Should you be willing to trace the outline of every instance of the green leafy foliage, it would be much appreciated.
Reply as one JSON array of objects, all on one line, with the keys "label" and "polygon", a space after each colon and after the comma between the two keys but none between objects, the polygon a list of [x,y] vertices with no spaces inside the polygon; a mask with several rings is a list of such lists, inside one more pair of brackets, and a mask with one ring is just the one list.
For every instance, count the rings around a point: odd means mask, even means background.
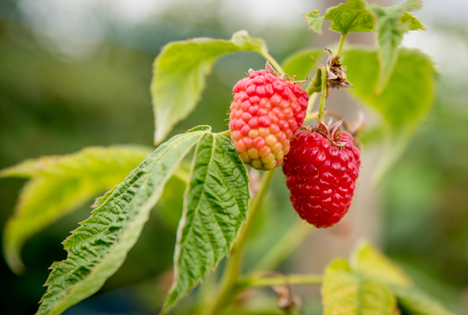
[{"label": "green leafy foliage", "polygon": [[329,8],[322,17],[318,10],[314,11],[310,11],[304,15],[306,21],[309,25],[310,29],[319,34],[322,34],[322,26],[324,20],[332,21],[330,30],[342,33],[344,35],[355,32],[368,32],[377,31],[375,22],[379,23],[379,16],[374,12],[381,10],[388,14],[395,15],[399,24],[404,24],[408,25],[408,30],[426,30],[425,26],[414,16],[404,11],[410,11],[420,8],[420,1],[414,0],[410,0],[401,6],[393,7],[381,7],[377,5],[369,5],[366,0],[348,0],[348,3],[344,3],[334,7]]},{"label": "green leafy foliage", "polygon": [[304,80],[310,75],[311,71],[315,66],[314,58],[317,63],[318,63],[321,57],[325,56],[325,50],[311,49],[303,49],[287,57],[282,63],[282,67],[286,74],[290,76],[295,76],[299,80]]},{"label": "green leafy foliage", "polygon": [[396,297],[400,306],[410,314],[419,315],[454,315],[454,313],[448,310],[443,306],[432,298],[423,293],[416,287],[412,283],[412,282],[402,269],[391,261],[381,253],[373,246],[369,243],[364,241],[357,246],[351,258],[351,270],[356,274],[364,278],[381,283],[388,286]]},{"label": "green leafy foliage", "polygon": [[245,168],[230,140],[226,137],[215,134],[206,134],[198,146],[191,172],[190,183],[187,188],[184,205],[184,212],[180,222],[174,259],[175,269],[175,280],[164,306],[164,312],[168,311],[181,297],[189,292],[198,282],[202,281],[210,270],[214,268],[224,256],[228,254],[241,225],[246,218],[249,198],[248,179]]},{"label": "green leafy foliage", "polygon": [[[398,58],[399,48],[404,33],[408,31],[413,24],[412,19],[408,21],[408,15],[405,15],[405,11],[412,10],[416,10],[420,8],[421,4],[419,0],[410,0],[399,6],[386,8],[375,5],[370,6],[370,10],[373,12],[376,19],[376,31],[378,35],[379,51],[379,74],[377,83],[375,88],[375,92],[377,95],[381,93],[386,86],[390,78],[396,64]],[[402,18],[405,18],[406,23],[402,23]]]},{"label": "green leafy foliage", "polygon": [[327,11],[323,19],[332,21],[330,29],[331,30],[345,34],[356,32],[371,32],[373,29],[373,19],[370,13],[367,9],[367,2],[363,0],[349,0],[348,3],[338,5],[327,10]]},{"label": "green leafy foliage", "polygon": [[193,129],[185,134],[178,135],[161,145],[151,154],[118,185],[97,202],[98,207],[94,210],[90,218],[82,222],[80,227],[74,231],[63,243],[68,255],[66,260],[54,263],[51,268],[52,270],[46,283],[47,291],[43,297],[37,314],[60,314],[68,308],[96,292],[103,284],[122,264],[128,252],[136,242],[147,219],[150,211],[160,198],[165,184],[176,171],[184,157],[210,128],[204,126]]},{"label": "green leafy foliage", "polygon": [[352,272],[347,262],[343,260],[339,259],[332,262],[326,269],[323,281],[322,295],[323,299],[324,315],[394,315],[398,314],[396,298],[392,294],[389,288],[383,284],[361,277],[357,274]]},{"label": "green leafy foliage", "polygon": [[392,289],[398,300],[400,307],[405,310],[408,314],[415,315],[456,315],[455,313],[449,310],[442,305],[432,297],[425,294],[416,288],[409,288],[394,286]]},{"label": "green leafy foliage", "polygon": [[408,286],[412,285],[412,282],[402,269],[387,258],[372,245],[369,242],[363,241],[355,249],[351,258],[351,263],[353,270],[371,279],[388,284],[393,284],[401,286]]},{"label": "green leafy foliage", "polygon": [[32,177],[26,184],[21,192],[14,214],[8,221],[5,228],[3,238],[3,247],[5,259],[12,270],[18,273],[22,271],[24,267],[20,256],[20,252],[24,244],[29,238],[60,218],[77,209],[91,198],[117,184],[150,153],[151,149],[134,146],[117,146],[113,147],[90,147],[76,153],[62,156],[47,156],[25,161],[15,166],[2,170],[0,176],[7,177]]},{"label": "green leafy foliage", "polygon": [[401,22],[408,25],[410,31],[425,30],[426,30],[426,28],[424,24],[417,18],[411,14],[407,12],[405,12],[401,18]]},{"label": "green leafy foliage", "polygon": [[175,124],[186,117],[195,107],[200,98],[206,82],[206,75],[210,73],[213,63],[223,55],[243,50],[250,51],[266,51],[266,47],[262,39],[252,38],[243,30],[234,34],[231,40],[225,40],[206,38],[197,38],[186,41],[172,42],[165,46],[155,60],[153,79],[151,85],[151,90],[156,127],[155,136],[155,142],[159,143],[164,140]]},{"label": "green leafy foliage", "polygon": [[342,62],[348,69],[347,75],[349,81],[355,86],[349,90],[367,105],[381,114],[384,121],[381,128],[386,148],[377,171],[377,178],[382,176],[400,156],[417,127],[421,124],[429,111],[433,101],[435,82],[435,69],[432,60],[426,55],[418,50],[402,48],[399,55],[394,71],[387,86],[378,97],[373,94],[378,78],[378,54],[374,49],[354,48],[344,52]]},{"label": "green leafy foliage", "polygon": [[328,20],[332,21],[330,29],[340,33],[345,37],[348,33],[359,32],[369,32],[374,31],[378,33],[379,53],[379,64],[380,70],[377,83],[375,87],[375,93],[378,95],[384,90],[392,74],[398,58],[399,46],[403,37],[404,33],[410,30],[426,30],[425,26],[415,17],[406,11],[413,11],[418,9],[422,6],[420,0],[409,0],[400,6],[390,7],[382,7],[375,4],[369,5],[366,0],[348,0],[348,3],[344,3],[328,9],[322,18],[318,11],[311,11],[304,15],[309,24],[309,28],[318,33],[321,34],[322,25],[324,20]]},{"label": "green leafy foliage", "polygon": [[319,34],[320,36],[322,33],[322,26],[324,18],[320,15],[319,10],[314,10],[316,11],[310,11],[307,13],[302,15],[305,17],[305,20],[308,24],[310,29]]}]

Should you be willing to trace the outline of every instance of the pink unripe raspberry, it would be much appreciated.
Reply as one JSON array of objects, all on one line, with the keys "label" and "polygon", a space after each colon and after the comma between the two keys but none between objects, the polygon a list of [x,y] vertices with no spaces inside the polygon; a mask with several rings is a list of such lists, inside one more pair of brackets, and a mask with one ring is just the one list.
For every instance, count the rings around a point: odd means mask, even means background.
[{"label": "pink unripe raspberry", "polygon": [[329,128],[320,122],[319,127],[310,131],[300,130],[291,141],[291,149],[285,159],[283,166],[283,171],[286,176],[286,184],[290,191],[290,199],[294,208],[301,218],[319,228],[329,227],[337,223],[348,212],[355,189],[355,182],[359,176],[360,158],[360,152],[354,144],[352,136],[348,133],[337,130],[340,122]]},{"label": "pink unripe raspberry", "polygon": [[266,70],[249,71],[249,76],[238,81],[233,88],[234,99],[230,107],[229,128],[232,140],[243,162],[258,170],[270,170],[281,164],[290,147],[290,140],[294,134],[303,124],[307,109],[308,95],[299,85],[276,74],[267,62]]}]

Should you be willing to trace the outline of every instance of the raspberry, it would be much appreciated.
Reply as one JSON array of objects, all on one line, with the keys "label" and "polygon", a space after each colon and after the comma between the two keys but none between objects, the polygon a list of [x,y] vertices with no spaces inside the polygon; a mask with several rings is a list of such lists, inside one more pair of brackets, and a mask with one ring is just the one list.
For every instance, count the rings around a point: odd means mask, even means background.
[{"label": "raspberry", "polygon": [[258,170],[270,170],[281,164],[285,155],[290,151],[290,140],[294,134],[302,125],[306,114],[308,98],[308,94],[298,85],[277,74],[267,62],[266,69],[257,71],[249,70],[249,76],[238,81],[233,88],[234,99],[230,107],[229,127],[231,134],[231,138],[243,162]]},{"label": "raspberry", "polygon": [[338,131],[341,121],[329,128],[319,121],[319,127],[311,130],[300,130],[291,141],[291,150],[284,160],[283,171],[286,176],[286,184],[290,191],[290,199],[294,208],[301,218],[319,228],[329,227],[337,223],[347,212],[350,206],[359,172],[360,162],[360,152],[354,144],[352,136],[348,133]]}]

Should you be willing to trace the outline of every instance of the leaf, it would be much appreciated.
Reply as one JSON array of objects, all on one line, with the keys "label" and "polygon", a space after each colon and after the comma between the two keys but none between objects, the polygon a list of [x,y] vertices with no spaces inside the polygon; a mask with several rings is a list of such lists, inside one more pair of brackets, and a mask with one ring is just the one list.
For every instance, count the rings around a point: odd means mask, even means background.
[{"label": "leaf", "polygon": [[205,126],[204,129],[189,132],[175,136],[160,146],[152,153],[135,169],[131,172],[123,182],[116,186],[104,201],[92,213],[91,217],[82,223],[63,243],[69,255],[65,261],[56,262],[51,266],[52,271],[46,283],[47,291],[43,297],[37,314],[42,315],[60,314],[68,308],[98,291],[104,283],[121,265],[125,259],[128,252],[136,242],[147,219],[150,211],[157,202],[161,195],[165,184],[178,168],[181,161],[200,139],[210,128]]},{"label": "leaf", "polygon": [[213,64],[220,56],[242,50],[253,51],[267,51],[263,40],[249,37],[246,31],[241,31],[234,34],[231,40],[225,40],[206,38],[197,38],[185,41],[172,42],[166,45],[155,59],[151,89],[156,128],[155,135],[155,143],[157,144],[164,140],[176,123],[185,118],[195,107],[200,98],[206,82],[206,77],[210,72]]},{"label": "leaf", "polygon": [[323,281],[322,296],[324,311],[324,315],[397,315],[398,312],[396,300],[389,288],[382,284],[368,280],[352,273],[347,262],[343,260],[337,259],[330,264],[326,269]]},{"label": "leaf", "polygon": [[418,30],[427,30],[427,29],[423,23],[417,18],[411,14],[407,12],[405,12],[401,18],[401,21],[403,24],[407,24],[409,26],[409,30],[415,31]]},{"label": "leaf", "polygon": [[[413,27],[413,19],[408,20],[409,16],[405,15],[405,11],[412,10],[416,10],[420,8],[421,4],[419,0],[409,0],[400,6],[392,7],[381,7],[377,5],[370,6],[370,9],[373,13],[376,19],[376,32],[378,33],[379,53],[379,75],[374,94],[379,95],[386,86],[392,74],[398,58],[399,46],[403,37],[403,34]],[[408,23],[402,23],[403,18]]]},{"label": "leaf", "polygon": [[411,280],[402,269],[385,256],[367,241],[361,241],[353,252],[351,259],[351,268],[353,272],[369,280],[379,282],[388,286],[397,298],[399,305],[411,314],[420,315],[455,315],[432,298],[427,296],[414,286]]},{"label": "leaf", "polygon": [[332,21],[330,29],[331,30],[339,32],[345,35],[349,33],[358,32],[369,32],[373,31],[373,19],[371,13],[367,9],[367,1],[361,0],[348,0],[348,3],[338,5],[327,10],[327,11],[323,19]]},{"label": "leaf", "polygon": [[191,180],[186,192],[183,215],[179,225],[174,261],[175,269],[175,280],[163,308],[163,313],[168,312],[182,296],[190,292],[192,288],[202,281],[210,270],[215,268],[221,259],[229,253],[240,227],[246,218],[249,198],[248,179],[245,168],[239,157],[237,152],[228,138],[215,134],[206,134],[198,146],[191,172]]},{"label": "leaf", "polygon": [[438,302],[432,297],[428,296],[415,288],[395,287],[391,290],[393,290],[398,299],[398,302],[401,308],[405,310],[407,314],[414,315],[456,315],[455,313],[449,310]]},{"label": "leaf", "polygon": [[305,19],[309,24],[309,28],[321,35],[322,31],[322,25],[324,20],[332,21],[330,29],[331,30],[342,33],[344,35],[354,32],[369,32],[373,31],[373,18],[371,13],[367,9],[367,2],[364,0],[349,0],[348,3],[344,3],[337,6],[329,8],[326,12],[323,17],[320,16],[319,11],[311,11],[305,14],[304,13]]},{"label": "leaf", "polygon": [[410,0],[406,3],[397,7],[381,7],[377,5],[373,5],[369,7],[366,0],[349,0],[348,3],[344,3],[328,9],[323,17],[320,15],[319,10],[309,12],[303,15],[311,30],[321,35],[323,22],[325,20],[333,21],[329,29],[344,34],[356,32],[368,32],[377,31],[375,25],[376,16],[373,10],[382,10],[392,15],[395,14],[400,14],[399,21],[402,24],[408,24],[408,30],[426,30],[426,27],[415,17],[409,13],[402,11],[419,9],[421,5],[420,1],[416,0]]},{"label": "leaf", "polygon": [[412,282],[402,269],[387,258],[371,244],[366,241],[362,241],[356,246],[351,259],[351,266],[353,270],[369,279],[390,285],[411,286]]},{"label": "leaf", "polygon": [[321,57],[325,54],[325,50],[309,49],[305,49],[296,52],[286,58],[283,62],[282,66],[285,73],[292,77],[292,76],[296,76],[297,80],[303,80],[307,78],[307,77],[315,66],[314,61],[311,56],[318,62]]},{"label": "leaf", "polygon": [[0,177],[9,178],[7,177],[26,178],[30,178],[39,173],[45,168],[51,164],[54,164],[54,159],[59,159],[59,156],[46,156],[33,159],[29,159],[24,161],[19,164],[0,170]]},{"label": "leaf", "polygon": [[348,3],[344,3],[328,9],[323,17],[320,16],[319,11],[311,11],[304,15],[309,24],[309,28],[320,34],[324,19],[332,21],[330,29],[340,33],[345,37],[348,33],[359,32],[369,32],[374,31],[378,33],[379,51],[379,74],[377,83],[375,87],[375,95],[379,95],[387,85],[396,64],[398,58],[399,46],[403,37],[404,33],[410,30],[426,30],[425,26],[414,16],[406,12],[416,10],[421,7],[421,0],[409,0],[400,6],[390,7],[382,7],[375,4],[369,6],[366,0],[348,0]]},{"label": "leaf", "polygon": [[17,273],[21,273],[24,268],[20,255],[21,249],[27,240],[55,221],[77,209],[90,199],[103,191],[107,190],[117,184],[152,151],[145,148],[133,146],[116,146],[114,147],[90,147],[76,153],[62,156],[47,156],[25,161],[15,166],[2,170],[0,176],[9,177],[33,177],[26,184],[22,190],[13,216],[9,218],[4,231],[3,240],[3,250],[6,261],[12,270]]},{"label": "leaf", "polygon": [[322,35],[322,26],[324,18],[320,15],[319,10],[314,10],[316,11],[310,11],[307,13],[302,15],[305,17],[305,21],[308,22],[309,28],[320,35]]},{"label": "leaf", "polygon": [[377,80],[378,58],[375,49],[355,48],[343,52],[342,60],[349,70],[347,73],[348,79],[354,86],[350,91],[371,108],[379,112],[384,120],[382,130],[384,137],[385,151],[376,172],[378,179],[395,163],[402,153],[416,129],[427,115],[432,105],[435,87],[435,69],[432,60],[426,55],[418,50],[402,48],[399,55],[393,74],[387,86],[377,98],[373,94]]}]

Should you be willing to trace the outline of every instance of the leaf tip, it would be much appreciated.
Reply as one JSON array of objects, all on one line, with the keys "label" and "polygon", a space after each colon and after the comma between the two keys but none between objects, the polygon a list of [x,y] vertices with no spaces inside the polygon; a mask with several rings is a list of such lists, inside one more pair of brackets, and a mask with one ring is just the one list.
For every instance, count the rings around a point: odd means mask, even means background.
[{"label": "leaf tip", "polygon": [[6,244],[4,248],[4,257],[6,262],[8,266],[12,272],[19,276],[20,275],[24,274],[25,268],[25,266],[17,249],[13,247],[10,245]]}]

